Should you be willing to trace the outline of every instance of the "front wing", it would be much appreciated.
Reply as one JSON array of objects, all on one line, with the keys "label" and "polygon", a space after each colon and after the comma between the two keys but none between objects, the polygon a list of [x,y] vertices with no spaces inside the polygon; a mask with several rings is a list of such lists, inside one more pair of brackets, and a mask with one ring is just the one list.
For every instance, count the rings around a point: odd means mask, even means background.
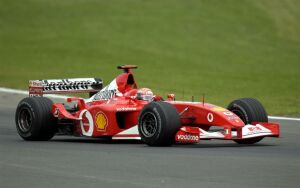
[{"label": "front wing", "polygon": [[[198,127],[184,126],[180,128],[175,137],[175,141],[178,143],[197,143],[201,140],[220,139],[227,140],[231,140],[248,139],[256,137],[279,137],[280,133],[279,124],[273,123],[265,123],[259,122],[252,124],[246,125],[240,129],[236,129],[232,127],[224,127],[223,129],[215,131],[206,131]],[[113,136],[112,138],[117,140],[120,139],[132,139],[139,140],[141,139],[138,132],[138,128],[137,125],[129,129],[123,131]]]},{"label": "front wing", "polygon": [[179,131],[177,133],[175,138],[177,142],[189,143],[192,142],[196,143],[200,141],[201,140],[220,139],[227,140],[238,140],[249,139],[257,137],[279,137],[280,133],[279,124],[274,123],[270,123],[256,122],[258,123],[250,124],[246,125],[239,129],[238,129],[231,127],[224,127],[224,128],[220,130],[210,131],[206,131],[200,128],[196,127],[191,127],[185,126],[181,127]]}]

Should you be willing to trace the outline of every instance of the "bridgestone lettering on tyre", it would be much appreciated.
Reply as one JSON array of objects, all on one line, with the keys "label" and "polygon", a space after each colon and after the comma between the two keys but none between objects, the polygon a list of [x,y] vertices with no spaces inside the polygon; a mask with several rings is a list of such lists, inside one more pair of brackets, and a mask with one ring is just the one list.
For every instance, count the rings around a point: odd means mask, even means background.
[{"label": "bridgestone lettering on tyre", "polygon": [[[258,100],[251,98],[241,98],[243,99],[238,99],[233,101],[228,105],[227,109],[239,116],[242,121],[246,124],[250,124],[253,122],[268,122],[268,117],[266,112],[263,106]],[[254,137],[256,138],[251,138],[243,140],[233,140],[236,142],[240,144],[253,144],[258,142],[262,140],[264,138],[262,137]]]},{"label": "bridgestone lettering on tyre", "polygon": [[39,140],[47,140],[51,139],[54,135],[56,131],[57,120],[53,116],[51,113],[51,108],[53,103],[50,99],[42,97],[34,97],[30,98],[28,97],[20,101],[16,110],[15,119],[17,130],[20,136],[25,140],[33,140],[31,141]]},{"label": "bridgestone lettering on tyre", "polygon": [[152,102],[147,105],[143,108],[139,117],[139,121],[138,128],[141,138],[144,142],[150,146],[168,146],[172,145],[175,141],[175,136],[180,127],[180,120],[179,115],[175,107],[167,102],[158,101],[156,102]]}]

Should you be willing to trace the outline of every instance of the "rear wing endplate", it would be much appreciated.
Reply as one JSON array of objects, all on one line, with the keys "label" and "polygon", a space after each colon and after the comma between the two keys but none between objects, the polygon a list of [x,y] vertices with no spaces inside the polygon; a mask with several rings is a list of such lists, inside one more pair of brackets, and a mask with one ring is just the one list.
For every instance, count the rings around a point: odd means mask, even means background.
[{"label": "rear wing endplate", "polygon": [[84,93],[97,92],[101,90],[103,85],[103,83],[101,79],[97,78],[74,78],[72,79],[65,79],[37,80],[30,80],[29,83],[29,96],[43,96],[43,94],[52,94],[71,93]]}]

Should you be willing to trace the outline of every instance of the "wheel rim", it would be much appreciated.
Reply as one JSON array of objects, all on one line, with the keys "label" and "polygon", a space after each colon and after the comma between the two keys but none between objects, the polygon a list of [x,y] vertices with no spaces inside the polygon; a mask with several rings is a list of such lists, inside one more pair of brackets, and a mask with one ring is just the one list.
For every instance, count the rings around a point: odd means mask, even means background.
[{"label": "wheel rim", "polygon": [[141,128],[142,134],[146,137],[151,137],[156,133],[158,126],[156,117],[153,113],[149,112],[147,112],[147,113],[143,115]]},{"label": "wheel rim", "polygon": [[27,132],[31,129],[32,123],[32,118],[31,113],[27,110],[29,109],[22,109],[19,114],[18,122],[18,126],[21,131],[23,132]]}]

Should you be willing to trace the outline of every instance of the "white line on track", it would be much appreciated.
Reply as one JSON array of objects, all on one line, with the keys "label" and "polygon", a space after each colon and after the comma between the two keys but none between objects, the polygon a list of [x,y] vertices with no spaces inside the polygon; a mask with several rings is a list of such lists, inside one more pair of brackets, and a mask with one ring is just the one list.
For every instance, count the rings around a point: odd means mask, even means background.
[{"label": "white line on track", "polygon": [[[20,94],[25,95],[29,95],[28,92],[28,91],[13,89],[8,88],[0,87],[0,92],[9,93]],[[282,120],[283,120],[300,121],[300,118],[284,117],[272,116],[268,116],[269,119]],[[44,95],[51,98],[55,98],[66,99],[70,96],[59,95],[51,94],[47,94],[49,95]]]},{"label": "white line on track", "polygon": [[[29,95],[28,91],[22,90],[13,89],[0,87],[0,92],[8,93],[17,94],[26,95],[30,96]],[[50,98],[66,99],[70,96],[57,95],[55,94],[46,94],[48,95],[44,95]]]},{"label": "white line on track", "polygon": [[282,120],[287,120],[296,121],[300,121],[300,118],[286,117],[271,116],[268,116],[269,119]]}]

